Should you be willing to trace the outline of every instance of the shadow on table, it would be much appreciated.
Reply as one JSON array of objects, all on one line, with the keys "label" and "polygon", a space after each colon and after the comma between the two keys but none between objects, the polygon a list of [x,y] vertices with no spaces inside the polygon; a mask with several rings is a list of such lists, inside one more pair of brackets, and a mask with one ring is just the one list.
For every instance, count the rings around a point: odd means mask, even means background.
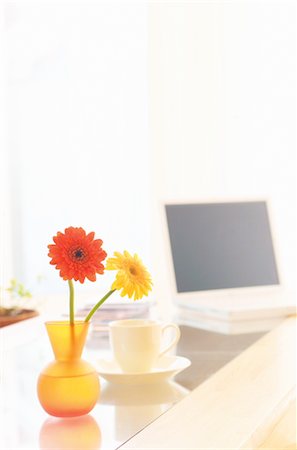
[{"label": "shadow on table", "polygon": [[195,388],[253,344],[261,338],[266,332],[238,334],[232,334],[228,335],[186,326],[180,326],[181,332],[181,338],[177,346],[177,355],[189,358],[192,362],[191,366],[175,376],[175,381],[185,387],[191,390]]}]

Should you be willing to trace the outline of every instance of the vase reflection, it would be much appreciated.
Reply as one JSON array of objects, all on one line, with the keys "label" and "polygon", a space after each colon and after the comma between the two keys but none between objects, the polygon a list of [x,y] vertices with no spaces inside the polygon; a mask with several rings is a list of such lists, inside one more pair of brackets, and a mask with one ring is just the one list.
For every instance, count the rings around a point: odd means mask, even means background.
[{"label": "vase reflection", "polygon": [[42,425],[39,436],[39,444],[40,450],[98,450],[101,446],[101,430],[95,419],[89,415],[72,418],[48,418]]},{"label": "vase reflection", "polygon": [[158,417],[171,407],[175,403],[187,395],[189,391],[177,383],[171,382],[163,382],[161,383],[142,385],[135,385],[131,386],[125,385],[107,383],[103,388],[100,400],[100,404],[113,405],[114,409],[115,424],[115,436],[118,441],[123,442],[129,438]]}]

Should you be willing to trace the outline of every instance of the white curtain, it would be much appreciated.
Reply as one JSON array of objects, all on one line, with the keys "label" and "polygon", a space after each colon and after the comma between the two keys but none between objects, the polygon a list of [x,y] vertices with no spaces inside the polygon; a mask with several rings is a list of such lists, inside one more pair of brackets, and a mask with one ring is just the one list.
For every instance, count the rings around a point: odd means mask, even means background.
[{"label": "white curtain", "polygon": [[12,246],[11,231],[11,203],[10,198],[9,171],[8,157],[7,136],[7,114],[6,67],[7,55],[6,38],[4,18],[4,5],[0,3],[0,85],[0,304],[6,300],[7,293],[5,289],[12,275],[12,254],[11,250]]},{"label": "white curtain", "polygon": [[[8,58],[8,142],[10,173],[13,181],[11,194],[13,230],[13,244],[12,249],[14,275],[35,291],[62,292],[65,288],[56,271],[49,264],[47,246],[56,232],[68,226],[81,226],[103,239],[105,248],[109,254],[126,249],[140,254],[146,263],[150,265],[150,236],[148,128],[147,95],[147,9],[145,4],[96,2],[80,2],[7,3],[5,10],[5,29]],[[40,288],[37,281],[40,275],[43,279]],[[94,286],[89,282],[88,290]]]}]

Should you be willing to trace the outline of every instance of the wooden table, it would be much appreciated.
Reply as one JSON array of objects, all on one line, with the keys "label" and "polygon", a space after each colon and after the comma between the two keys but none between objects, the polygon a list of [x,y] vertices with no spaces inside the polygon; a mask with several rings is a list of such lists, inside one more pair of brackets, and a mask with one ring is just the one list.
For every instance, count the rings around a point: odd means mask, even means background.
[{"label": "wooden table", "polygon": [[[119,448],[123,450],[155,450],[159,449],[190,450],[207,449],[211,450],[262,449],[278,449],[295,448],[295,410],[293,402],[295,398],[295,353],[296,317],[291,317],[270,332],[263,335],[228,336],[209,333],[191,328],[182,328],[182,338],[177,349],[178,354],[190,357],[193,365],[177,376],[174,383],[161,386],[142,386],[122,388],[102,382],[102,396],[88,418],[76,419],[74,426],[71,422],[51,420],[40,406],[36,394],[36,380],[39,372],[52,356],[41,318],[13,325],[0,333],[1,343],[1,423],[3,428],[0,434],[0,448],[7,450],[85,450],[90,449],[113,450]],[[84,358],[102,357],[103,349],[97,343]]]},{"label": "wooden table", "polygon": [[[234,450],[241,449],[270,448],[278,441],[276,448],[296,448],[295,408],[292,403],[295,397],[296,329],[296,317],[287,319],[279,326],[263,337],[198,387],[194,391],[121,447],[122,450],[143,449],[226,449]],[[283,435],[282,429],[290,429]]]}]

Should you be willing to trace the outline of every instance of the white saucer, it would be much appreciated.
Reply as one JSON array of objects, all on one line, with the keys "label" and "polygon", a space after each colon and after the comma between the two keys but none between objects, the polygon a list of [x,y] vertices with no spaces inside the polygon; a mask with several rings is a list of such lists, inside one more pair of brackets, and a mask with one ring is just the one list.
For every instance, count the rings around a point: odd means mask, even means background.
[{"label": "white saucer", "polygon": [[174,376],[191,365],[191,361],[185,357],[173,356],[163,356],[158,359],[156,366],[150,372],[140,373],[123,373],[115,361],[103,359],[95,362],[95,366],[99,375],[106,380],[113,383],[135,385],[137,384],[158,383]]}]

